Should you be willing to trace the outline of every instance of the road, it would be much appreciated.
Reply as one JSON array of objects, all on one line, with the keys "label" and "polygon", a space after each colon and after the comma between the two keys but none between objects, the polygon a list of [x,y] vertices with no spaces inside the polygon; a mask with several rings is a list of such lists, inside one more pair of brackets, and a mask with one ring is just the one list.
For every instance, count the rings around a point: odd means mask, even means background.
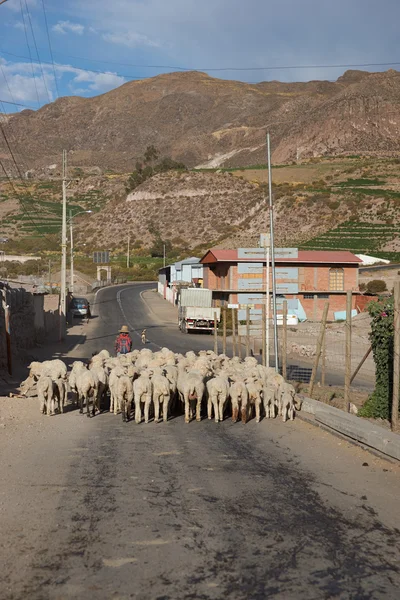
[{"label": "road", "polygon": [[[273,599],[293,600],[398,598],[400,582],[400,521],[398,503],[400,488],[399,468],[300,420],[284,424],[278,420],[233,424],[229,419],[219,424],[205,420],[186,425],[180,416],[164,424],[123,424],[121,418],[105,412],[90,420],[73,410],[53,417],[40,416],[36,400],[16,399],[3,406],[10,406],[10,416],[0,434],[0,564],[0,599],[12,600],[127,599],[149,600],[206,599]],[[185,350],[192,337],[173,333],[147,309],[140,296],[146,285],[106,289],[97,294],[96,318],[87,326],[87,341],[70,352],[69,361],[104,346],[111,349],[115,333],[126,320],[138,333],[146,325],[150,343]],[[213,342],[200,337],[195,343],[201,345]]]}]

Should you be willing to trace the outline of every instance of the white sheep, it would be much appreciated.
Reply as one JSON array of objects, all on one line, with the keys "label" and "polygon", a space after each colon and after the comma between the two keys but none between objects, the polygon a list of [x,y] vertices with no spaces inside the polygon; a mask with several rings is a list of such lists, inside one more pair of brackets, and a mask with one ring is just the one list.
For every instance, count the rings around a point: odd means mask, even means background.
[{"label": "white sheep", "polygon": [[117,379],[117,400],[119,405],[121,406],[123,422],[128,422],[130,419],[130,413],[132,402],[133,402],[134,392],[132,379],[127,375],[123,375]]},{"label": "white sheep", "polygon": [[248,409],[248,391],[246,386],[243,380],[237,379],[236,381],[232,381],[230,385],[230,393],[232,408],[232,421],[237,423],[239,412],[239,406],[241,411],[241,417],[242,423],[246,423],[247,419]]},{"label": "white sheep", "polygon": [[205,389],[205,385],[203,375],[198,371],[189,371],[188,373],[180,375],[178,379],[178,389],[183,400],[185,408],[185,423],[189,423],[193,416],[192,401],[196,401],[196,421],[201,421],[201,405]]},{"label": "white sheep", "polygon": [[118,384],[119,378],[127,374],[127,369],[119,365],[112,368],[109,377],[110,403],[110,412],[114,412],[115,416],[120,408],[118,402]]},{"label": "white sheep", "polygon": [[152,383],[150,379],[149,374],[144,371],[133,383],[134,394],[135,412],[135,420],[137,424],[141,423],[142,418],[141,405],[143,402],[144,406],[144,413],[145,423],[149,423],[149,411],[152,398]]},{"label": "white sheep", "polygon": [[212,419],[212,406],[214,409],[214,414],[215,422],[223,421],[224,410],[229,394],[229,382],[226,376],[221,373],[220,375],[209,380],[206,385],[208,394],[208,419]]},{"label": "white sheep", "polygon": [[294,386],[290,384],[285,382],[280,385],[279,406],[278,413],[282,418],[283,422],[286,422],[287,419],[294,420],[295,409],[300,410],[301,406],[301,400],[297,397]]},{"label": "white sheep", "polygon": [[163,416],[164,423],[168,420],[168,409],[171,396],[170,384],[169,380],[165,377],[164,372],[159,369],[154,371],[151,376],[152,386],[152,397],[154,408],[154,420],[157,424],[159,420],[160,404],[162,404]]},{"label": "white sheep", "polygon": [[97,406],[100,413],[101,411],[101,404],[107,392],[108,388],[108,376],[106,370],[102,366],[94,364],[91,370],[97,378],[98,382],[97,397]]},{"label": "white sheep", "polygon": [[[83,403],[86,402],[87,413],[87,417],[90,417],[90,398],[93,399],[92,415],[95,416],[96,405],[98,401],[98,392],[99,384],[97,376],[93,370],[82,370],[79,374],[77,380],[77,385],[80,407],[79,412],[83,414]],[[98,405],[97,408],[100,410]]]},{"label": "white sheep", "polygon": [[54,414],[54,402],[56,395],[57,391],[57,387],[55,383],[51,378],[52,377],[44,376],[39,378],[37,386],[38,397],[40,402],[40,412],[48,415]]},{"label": "white sheep", "polygon": [[261,399],[261,394],[263,387],[261,380],[250,378],[246,378],[245,383],[248,393],[249,401],[249,405],[251,409],[255,405],[256,421],[257,423],[260,422],[260,409],[262,400]]},{"label": "white sheep", "polygon": [[87,366],[81,361],[75,361],[72,364],[72,369],[69,375],[68,384],[69,382],[69,387],[72,393],[72,404],[78,404],[78,398],[77,379],[79,372],[82,371],[87,370]]},{"label": "white sheep", "polygon": [[270,380],[266,382],[263,388],[263,402],[265,413],[266,418],[276,418],[276,409],[279,408],[279,400],[278,391],[273,381]]},{"label": "white sheep", "polygon": [[28,367],[30,370],[28,378],[21,383],[20,387],[22,395],[26,396],[31,394],[36,387],[37,382],[41,376],[45,376],[49,377],[53,380],[62,379],[67,380],[67,366],[59,359],[55,359],[42,362],[32,361]]}]

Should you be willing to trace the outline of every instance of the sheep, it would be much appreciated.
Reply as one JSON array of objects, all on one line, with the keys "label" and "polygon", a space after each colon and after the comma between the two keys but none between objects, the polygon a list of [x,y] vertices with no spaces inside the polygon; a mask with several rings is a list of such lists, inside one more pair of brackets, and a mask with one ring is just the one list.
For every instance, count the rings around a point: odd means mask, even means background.
[{"label": "sheep", "polygon": [[142,402],[144,405],[144,413],[145,423],[149,423],[149,410],[152,398],[153,386],[148,373],[144,371],[133,383],[134,394],[135,412],[135,419],[136,423],[140,424],[142,419],[141,404]]},{"label": "sheep", "polygon": [[100,413],[101,411],[101,400],[105,395],[107,391],[108,387],[108,376],[106,372],[102,366],[98,365],[94,365],[91,370],[98,379],[97,402],[97,406]]},{"label": "sheep", "polygon": [[209,380],[206,385],[208,394],[208,419],[212,419],[212,407],[214,407],[214,414],[215,422],[223,421],[223,416],[224,410],[229,394],[229,383],[227,377],[222,374]]},{"label": "sheep", "polygon": [[239,407],[240,403],[241,417],[242,423],[246,423],[247,418],[248,404],[248,390],[243,380],[239,379],[236,381],[232,381],[230,387],[230,393],[232,408],[232,421],[236,423],[238,419]]},{"label": "sheep", "polygon": [[122,418],[123,422],[128,422],[130,419],[130,412],[134,394],[134,391],[132,379],[127,375],[123,375],[118,378],[116,386],[117,390],[117,400],[122,410]]},{"label": "sheep", "polygon": [[152,397],[154,408],[154,420],[157,424],[159,420],[159,415],[160,403],[162,404],[163,410],[163,419],[165,423],[168,419],[168,408],[171,396],[170,383],[161,370],[159,369],[153,371],[151,376],[152,388]]},{"label": "sheep", "polygon": [[296,396],[295,388],[290,384],[286,382],[283,382],[280,387],[279,406],[278,413],[282,418],[283,422],[286,422],[287,419],[293,420],[294,416],[295,410],[300,410],[301,406],[301,399]]},{"label": "sheep", "polygon": [[77,380],[77,385],[80,407],[79,412],[83,414],[83,404],[86,400],[87,415],[90,419],[90,408],[89,410],[90,397],[93,397],[93,402],[92,415],[95,416],[96,404],[99,411],[98,400],[98,394],[99,382],[95,372],[92,370],[82,370],[79,374]]},{"label": "sheep", "polygon": [[54,401],[57,391],[57,387],[55,383],[49,376],[44,376],[39,379],[37,386],[38,397],[40,402],[40,412],[49,416],[54,413]]},{"label": "sheep", "polygon": [[111,371],[109,377],[110,402],[110,412],[114,412],[115,416],[117,414],[120,407],[118,403],[118,381],[120,377],[126,375],[127,369],[121,366],[115,366]]},{"label": "sheep", "polygon": [[69,375],[69,387],[72,393],[72,400],[73,404],[78,404],[78,398],[77,379],[79,372],[87,370],[87,366],[81,361],[75,361],[72,364],[72,369]]},{"label": "sheep", "polygon": [[189,423],[193,415],[191,401],[196,400],[196,421],[201,421],[201,404],[205,389],[204,380],[202,374],[198,371],[190,371],[186,374],[183,374],[178,380],[178,389],[184,402],[185,410],[185,423]]},{"label": "sheep", "polygon": [[68,388],[67,383],[64,379],[58,379],[53,382],[56,386],[56,399],[58,403],[58,409],[60,413],[64,413],[64,406],[67,395]]},{"label": "sheep", "polygon": [[261,402],[262,382],[259,380],[251,378],[246,378],[245,382],[249,397],[249,407],[255,406],[256,418],[256,423],[260,422],[260,410]]},{"label": "sheep", "polygon": [[263,402],[265,413],[266,418],[276,418],[276,409],[278,405],[278,401],[279,399],[278,395],[278,391],[276,387],[272,381],[267,381],[263,388]]},{"label": "sheep", "polygon": [[51,360],[42,362],[32,361],[28,367],[30,371],[27,379],[20,384],[21,394],[25,396],[30,395],[36,387],[37,382],[41,376],[47,376],[54,380],[61,379],[67,380],[67,367],[60,359]]}]

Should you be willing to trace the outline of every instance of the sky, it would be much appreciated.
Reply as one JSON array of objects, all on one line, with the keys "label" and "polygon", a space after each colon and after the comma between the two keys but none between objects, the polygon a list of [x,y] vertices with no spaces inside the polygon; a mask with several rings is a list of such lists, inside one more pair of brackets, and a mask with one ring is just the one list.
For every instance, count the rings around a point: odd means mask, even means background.
[{"label": "sky", "polygon": [[0,8],[0,112],[13,112],[29,107],[35,109],[62,96],[77,95],[88,97],[107,92],[130,80],[144,78],[181,69],[197,69],[216,77],[252,82],[275,80],[286,81],[307,81],[313,79],[335,80],[347,70],[346,65],[363,65],[362,70],[379,71],[391,68],[400,69],[400,54],[398,25],[400,21],[400,0],[33,0],[7,0]]}]

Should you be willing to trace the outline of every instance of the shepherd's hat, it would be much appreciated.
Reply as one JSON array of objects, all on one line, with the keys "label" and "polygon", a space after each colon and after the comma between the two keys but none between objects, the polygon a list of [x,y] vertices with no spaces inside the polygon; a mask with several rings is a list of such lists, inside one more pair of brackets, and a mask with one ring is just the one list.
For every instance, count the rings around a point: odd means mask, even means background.
[{"label": "shepherd's hat", "polygon": [[119,331],[119,333],[129,333],[129,329],[127,325],[123,325]]}]

